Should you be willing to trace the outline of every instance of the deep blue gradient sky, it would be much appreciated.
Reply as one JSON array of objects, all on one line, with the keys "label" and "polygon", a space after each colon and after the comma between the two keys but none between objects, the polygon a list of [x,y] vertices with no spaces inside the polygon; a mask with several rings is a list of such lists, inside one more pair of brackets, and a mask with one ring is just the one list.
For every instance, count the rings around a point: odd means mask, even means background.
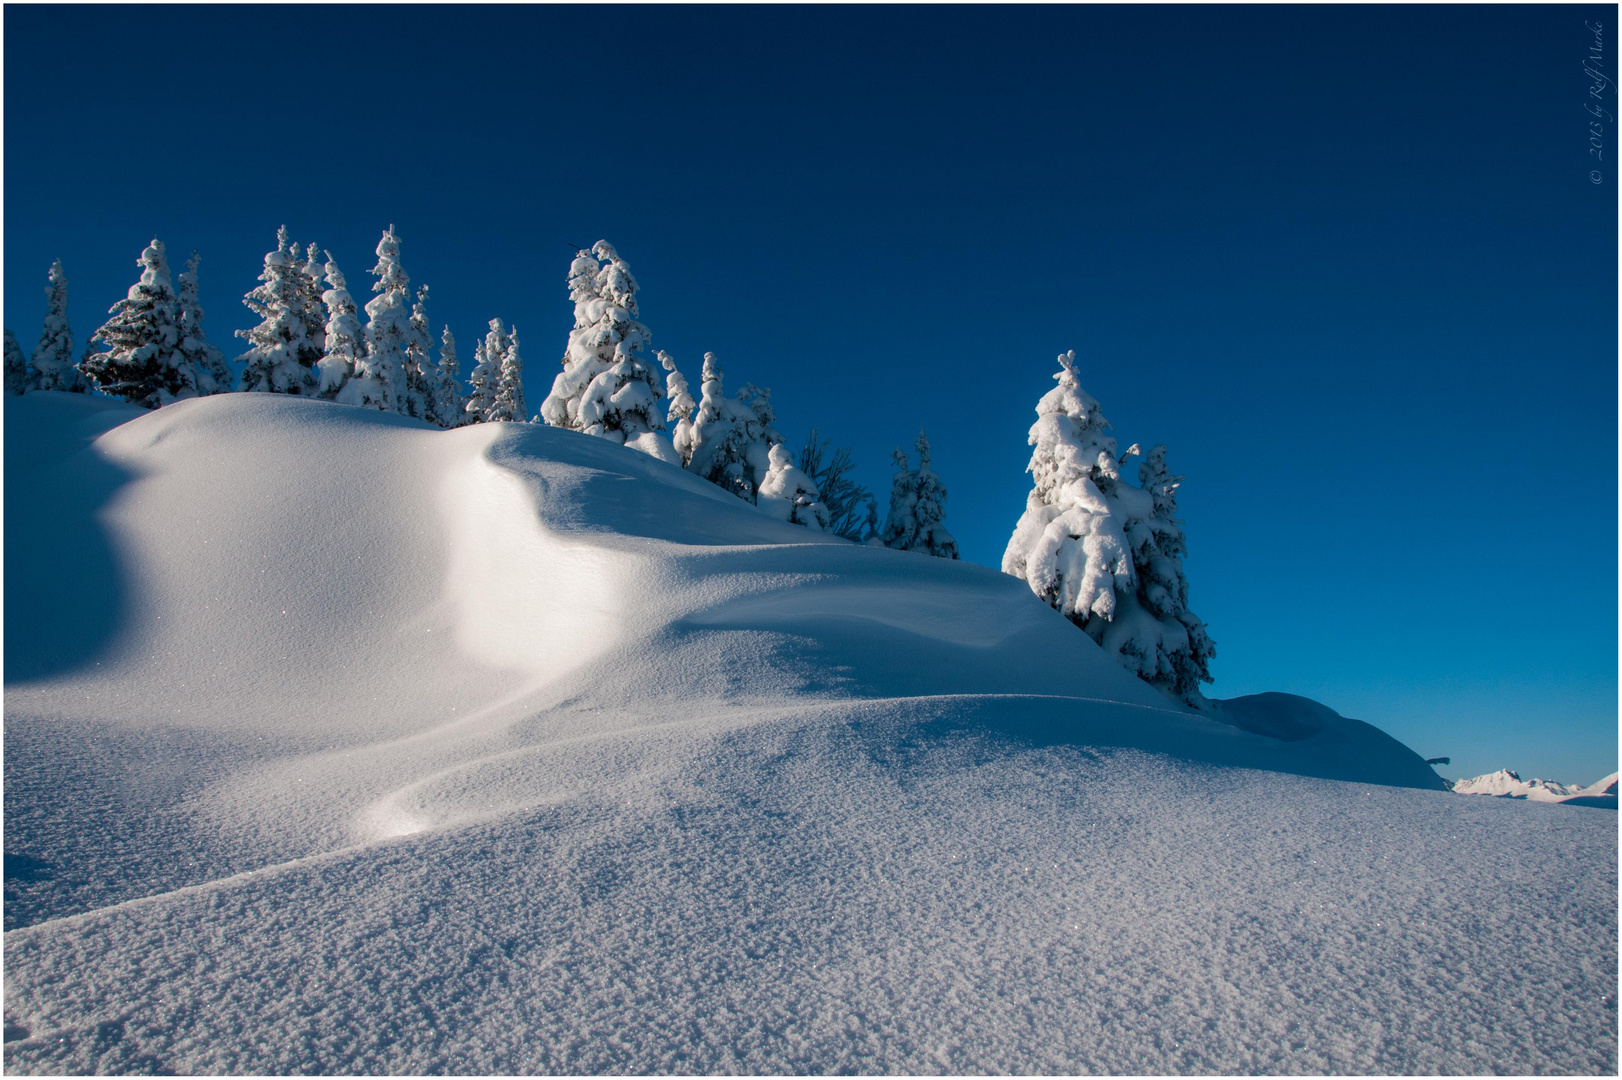
[{"label": "deep blue gradient sky", "polygon": [[704,350],[722,357],[732,389],[748,380],[772,387],[782,429],[796,445],[812,425],[855,449],[864,482],[887,492],[890,449],[928,427],[965,558],[995,567],[1027,494],[1025,435],[1061,351],[1070,347],[1123,444],[1166,442],[1183,487],[1192,604],[1218,644],[1213,697],[1279,689],[1313,696],[1471,774],[1501,767],[1583,783],[1617,768],[1617,129],[1604,125],[1602,160],[1590,159],[1585,60],[1600,24],[1607,74],[1618,56],[1615,6],[1521,7],[570,8],[5,7],[5,323],[31,349],[51,259],[65,260],[79,342],[135,278],[138,252],[156,234],[179,264],[198,247],[209,335],[237,354],[229,332],[255,322],[241,303],[280,224],[332,251],[363,298],[380,229],[397,225],[407,273],[431,286],[434,328],[448,320],[467,359],[486,320],[499,314],[521,331],[533,412],[554,376],[573,314],[563,282],[574,246],[610,238],[642,283],[643,319],[695,384]]}]

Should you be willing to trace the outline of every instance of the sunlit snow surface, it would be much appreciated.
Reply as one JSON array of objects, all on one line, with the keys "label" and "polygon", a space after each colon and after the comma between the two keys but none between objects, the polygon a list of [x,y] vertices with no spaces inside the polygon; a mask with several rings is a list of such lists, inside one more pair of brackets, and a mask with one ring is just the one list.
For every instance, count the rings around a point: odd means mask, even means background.
[{"label": "sunlit snow surface", "polygon": [[636,452],[567,432],[496,424],[444,433],[342,406],[238,394],[136,415],[63,394],[6,400],[6,1067],[13,1072],[1615,1072],[1616,816],[1602,811],[1453,796],[1401,745],[1325,710],[1302,723],[1252,704],[1225,724],[1172,709],[1013,580],[990,570],[815,537]]}]

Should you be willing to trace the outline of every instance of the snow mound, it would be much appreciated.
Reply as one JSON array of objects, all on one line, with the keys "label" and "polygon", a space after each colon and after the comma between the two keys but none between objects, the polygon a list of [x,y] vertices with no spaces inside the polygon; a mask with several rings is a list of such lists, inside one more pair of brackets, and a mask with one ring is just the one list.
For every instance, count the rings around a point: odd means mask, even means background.
[{"label": "snow mound", "polygon": [[1288,694],[1235,699],[1207,715],[1173,707],[1012,578],[978,566],[866,547],[779,521],[678,468],[599,438],[532,425],[488,424],[447,431],[372,411],[272,394],[222,395],[143,412],[65,393],[6,398],[6,1068],[13,1072],[854,1072],[1615,1071],[1617,1015],[1599,1002],[1615,983],[1616,837],[1589,814],[1542,822],[1487,800],[1453,800],[1419,758],[1375,729]]}]

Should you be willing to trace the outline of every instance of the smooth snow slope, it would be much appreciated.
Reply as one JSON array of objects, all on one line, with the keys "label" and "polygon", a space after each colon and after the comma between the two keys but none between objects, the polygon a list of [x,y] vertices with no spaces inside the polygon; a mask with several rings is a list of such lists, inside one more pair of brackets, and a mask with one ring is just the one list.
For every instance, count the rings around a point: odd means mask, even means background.
[{"label": "smooth snow slope", "polygon": [[1012,579],[976,566],[851,545],[778,522],[674,468],[601,440],[519,424],[440,432],[371,412],[269,395],[226,395],[139,415],[63,394],[6,399],[6,1066],[15,1072],[94,1071],[1598,1071],[1616,1068],[1615,819],[1456,798],[1400,743],[1304,700],[1270,695],[1228,703],[1225,723],[1172,708]]}]

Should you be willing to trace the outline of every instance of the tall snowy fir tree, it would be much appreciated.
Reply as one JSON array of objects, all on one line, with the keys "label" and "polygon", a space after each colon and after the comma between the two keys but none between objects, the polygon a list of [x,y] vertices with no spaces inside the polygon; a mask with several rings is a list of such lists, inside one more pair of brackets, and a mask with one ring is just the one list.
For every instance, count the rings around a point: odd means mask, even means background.
[{"label": "tall snowy fir tree", "polygon": [[327,251],[324,272],[328,288],[321,296],[327,315],[324,331],[325,354],[318,364],[318,395],[326,400],[336,400],[355,372],[357,364],[365,354],[364,332],[357,316],[357,309],[340,268]]},{"label": "tall snowy fir tree", "polygon": [[410,416],[445,426],[437,414],[432,382],[434,367],[430,358],[432,340],[426,306],[429,294],[428,285],[420,285],[411,312],[404,370],[405,395],[403,412]]},{"label": "tall snowy fir tree", "polygon": [[68,294],[67,282],[61,261],[56,259],[49,270],[46,291],[48,303],[40,337],[32,357],[31,389],[84,392],[87,388],[75,361],[73,339],[67,316]]},{"label": "tall snowy fir tree", "polygon": [[177,400],[198,395],[194,370],[177,352],[180,338],[176,296],[162,243],[155,238],[137,261],[143,272],[139,281],[129,289],[126,298],[112,306],[109,318],[92,337],[108,346],[80,363],[86,375],[104,392],[141,406],[154,409]]},{"label": "tall snowy fir tree", "polygon": [[1026,581],[1037,595],[1100,641],[1103,627],[1115,615],[1118,594],[1132,592],[1132,563],[1122,515],[1109,498],[1120,485],[1116,442],[1096,400],[1078,385],[1074,351],[1059,356],[1058,385],[1037,404],[1038,421],[1029,430],[1028,441],[1034,448],[1027,470],[1033,477],[1033,488],[1003,557],[1002,570]]},{"label": "tall snowy fir tree", "polygon": [[1076,623],[1124,666],[1177,701],[1196,707],[1203,703],[1197,684],[1209,679],[1207,664],[1215,652],[1202,623],[1186,609],[1186,586],[1181,576],[1182,534],[1175,517],[1175,489],[1182,479],[1167,472],[1161,446],[1140,466],[1141,489],[1121,480],[1115,441],[1095,399],[1078,386],[1073,351],[1060,357],[1059,385],[1039,401],[1037,423],[1030,429],[1032,492],[1003,558],[1003,570],[1027,581],[1033,591]]},{"label": "tall snowy fir tree", "polygon": [[820,501],[818,490],[813,480],[793,462],[785,446],[779,443],[769,446],[768,469],[759,486],[757,505],[766,512],[782,520],[822,532],[829,526],[828,508]]},{"label": "tall snowy fir tree", "polygon": [[482,422],[491,418],[501,385],[502,367],[509,341],[508,333],[501,318],[490,319],[487,335],[475,348],[475,365],[470,377],[471,391],[464,405],[464,412],[471,422]]},{"label": "tall snowy fir tree", "polygon": [[713,353],[705,353],[701,397],[691,430],[692,454],[685,468],[750,502],[755,502],[760,484],[770,469],[770,446],[784,441],[773,425],[775,420],[769,392],[748,383],[734,399],[725,396],[722,366]]},{"label": "tall snowy fir tree", "polygon": [[21,395],[32,389],[37,389],[37,373],[31,371],[27,360],[11,331],[7,328],[4,332],[4,390],[6,394]]},{"label": "tall snowy fir tree", "polygon": [[546,423],[613,440],[675,464],[681,462],[664,430],[661,380],[641,352],[651,341],[647,328],[638,321],[637,281],[609,242],[600,240],[590,251],[578,251],[567,280],[575,307],[575,327],[571,332],[560,372],[539,413]]},{"label": "tall snowy fir tree", "polygon": [[450,328],[446,326],[442,331],[439,362],[434,371],[432,389],[436,422],[447,428],[453,428],[469,422],[460,388],[460,369],[455,340]]},{"label": "tall snowy fir tree", "polygon": [[252,346],[237,359],[243,366],[240,389],[247,392],[269,392],[315,396],[321,383],[316,369],[324,353],[323,342],[310,339],[310,320],[315,316],[307,310],[308,297],[305,271],[291,242],[285,225],[277,230],[278,249],[266,254],[258,286],[245,295],[244,304],[263,320],[253,329],[236,331],[237,336],[248,340]]},{"label": "tall snowy fir tree", "polygon": [[526,422],[528,416],[522,382],[522,363],[517,329],[515,325],[508,334],[502,353],[501,365],[494,400],[485,419],[492,421]]},{"label": "tall snowy fir tree", "polygon": [[893,549],[914,551],[942,558],[959,559],[956,541],[944,527],[946,489],[932,468],[930,447],[926,434],[921,431],[914,445],[919,455],[919,469],[911,471],[906,454],[898,448],[893,454],[898,470],[893,483],[890,509],[881,535],[882,543]]},{"label": "tall snowy fir tree", "polygon": [[207,341],[203,326],[204,311],[199,302],[198,279],[199,254],[194,251],[187,263],[187,270],[179,276],[178,309],[181,339],[178,348],[182,363],[192,366],[199,394],[206,395],[228,392],[233,389],[233,377],[220,349]]},{"label": "tall snowy fir tree", "polygon": [[365,307],[368,319],[365,330],[366,354],[356,359],[355,372],[336,398],[339,402],[391,412],[403,412],[405,406],[407,350],[411,337],[409,302],[409,280],[400,263],[398,238],[392,225],[383,235],[376,249],[378,262],[371,272],[379,279],[372,287],[377,294]]},{"label": "tall snowy fir tree", "polygon": [[855,468],[850,447],[840,448],[831,452],[829,442],[821,438],[819,430],[813,427],[797,458],[797,466],[809,476],[818,489],[829,518],[827,531],[856,542],[864,542],[875,534],[876,508],[874,497],[866,487],[854,482],[849,475]]}]

